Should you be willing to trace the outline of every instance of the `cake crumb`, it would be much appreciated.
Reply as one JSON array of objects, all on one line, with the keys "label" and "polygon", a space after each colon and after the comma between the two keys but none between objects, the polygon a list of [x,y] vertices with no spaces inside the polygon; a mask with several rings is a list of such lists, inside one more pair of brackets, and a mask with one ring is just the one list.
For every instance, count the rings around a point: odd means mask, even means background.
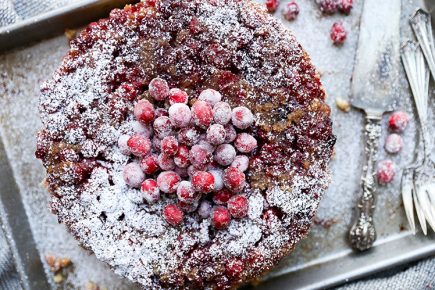
[{"label": "cake crumb", "polygon": [[346,100],[339,97],[337,97],[336,100],[336,105],[341,111],[345,112],[349,112],[350,110],[350,103]]}]

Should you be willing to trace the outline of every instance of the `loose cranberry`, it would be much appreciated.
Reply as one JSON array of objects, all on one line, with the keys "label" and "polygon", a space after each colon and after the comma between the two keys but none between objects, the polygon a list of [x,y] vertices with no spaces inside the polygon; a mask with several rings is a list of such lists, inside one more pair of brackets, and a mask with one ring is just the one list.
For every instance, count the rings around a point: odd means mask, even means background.
[{"label": "loose cranberry", "polygon": [[213,107],[213,116],[214,120],[217,124],[226,125],[231,119],[232,113],[231,108],[229,104],[225,102],[217,102]]},{"label": "loose cranberry", "polygon": [[199,169],[204,169],[211,160],[212,155],[211,155],[207,149],[200,145],[193,145],[189,153],[189,159],[192,165],[195,167]]},{"label": "loose cranberry", "polygon": [[213,145],[217,145],[221,144],[225,141],[226,133],[225,129],[222,125],[218,124],[212,124],[207,130],[206,140],[211,144]]},{"label": "loose cranberry", "polygon": [[241,171],[238,169],[234,167],[228,167],[224,172],[224,183],[227,188],[233,192],[239,192],[243,189],[246,184],[245,179],[245,174]]},{"label": "loose cranberry", "polygon": [[396,166],[394,162],[391,160],[384,160],[378,163],[377,173],[378,183],[384,185],[390,183],[393,179],[395,175],[396,170]]},{"label": "loose cranberry", "polygon": [[212,174],[208,172],[202,171],[198,171],[193,174],[192,179],[192,184],[195,191],[202,193],[208,193],[212,191],[214,186],[214,178]]},{"label": "loose cranberry", "polygon": [[160,78],[154,78],[149,84],[149,92],[152,97],[156,100],[158,101],[162,101],[166,99],[168,97],[169,93],[169,88],[168,83],[164,80]]},{"label": "loose cranberry", "polygon": [[169,156],[173,156],[177,153],[178,149],[178,143],[177,139],[173,136],[165,136],[161,141],[161,145],[160,145],[162,153],[163,153]]},{"label": "loose cranberry", "polygon": [[204,101],[197,100],[193,105],[192,108],[192,118],[195,124],[196,125],[201,128],[205,129],[205,128],[209,127],[213,119],[213,113],[211,105]]},{"label": "loose cranberry", "polygon": [[133,121],[132,124],[132,128],[134,132],[143,136],[150,139],[153,134],[153,130],[150,124],[144,124],[138,121]]},{"label": "loose cranberry", "polygon": [[136,88],[131,84],[125,83],[121,85],[118,92],[121,97],[121,98],[126,99],[131,101],[135,100],[138,94]]},{"label": "loose cranberry", "polygon": [[168,110],[164,108],[157,108],[155,111],[155,116],[156,118],[164,116],[168,117],[169,115]]},{"label": "loose cranberry", "polygon": [[212,106],[221,101],[222,97],[222,96],[218,91],[211,89],[207,89],[203,91],[199,94],[198,100],[204,101],[208,103]]},{"label": "loose cranberry", "polygon": [[200,136],[200,133],[196,128],[192,127],[188,127],[186,128],[182,128],[178,133],[178,139],[179,143],[184,144],[188,146],[192,146],[196,144],[199,140]]},{"label": "loose cranberry", "polygon": [[330,15],[336,13],[338,9],[338,0],[317,0],[317,2],[322,13]]},{"label": "loose cranberry", "polygon": [[156,133],[156,134],[159,138],[163,138],[170,135],[172,132],[172,124],[169,118],[165,116],[161,116],[154,120],[153,127]]},{"label": "loose cranberry", "polygon": [[185,168],[189,166],[190,163],[189,158],[189,150],[187,146],[183,145],[179,145],[178,150],[174,158],[174,162],[176,165],[177,166],[181,168]]},{"label": "loose cranberry", "polygon": [[173,226],[175,226],[179,225],[182,221],[184,217],[184,215],[182,211],[177,205],[173,204],[169,204],[165,206],[163,210],[163,215],[167,223]]},{"label": "loose cranberry", "polygon": [[223,180],[223,170],[219,169],[212,169],[208,171],[213,175],[214,179],[214,185],[213,187],[214,191],[218,191],[220,190],[224,187]]},{"label": "loose cranberry", "polygon": [[214,193],[212,198],[214,203],[220,205],[225,205],[228,201],[233,195],[228,189],[225,188],[221,190]]},{"label": "loose cranberry", "polygon": [[198,213],[201,218],[205,219],[209,217],[212,209],[212,206],[210,202],[205,200],[206,201],[202,201],[198,209]]},{"label": "loose cranberry", "polygon": [[126,184],[132,187],[137,188],[141,186],[141,184],[145,178],[145,175],[141,169],[138,163],[134,162],[133,162],[126,165],[123,170],[123,177]]},{"label": "loose cranberry", "polygon": [[131,152],[130,153],[130,149],[127,144],[127,143],[131,136],[123,134],[125,135],[120,135],[119,139],[118,140],[118,146],[123,154],[125,155],[129,155]]},{"label": "loose cranberry", "polygon": [[236,155],[236,151],[232,145],[228,144],[220,144],[216,149],[214,155],[214,160],[219,164],[223,166],[227,166],[231,164],[233,162]]},{"label": "loose cranberry", "polygon": [[239,152],[246,153],[252,152],[257,146],[257,141],[252,135],[245,133],[241,133],[239,134],[238,134],[234,144],[236,148]]},{"label": "loose cranberry", "polygon": [[157,178],[157,183],[159,187],[160,190],[165,193],[174,193],[176,190],[179,184],[181,179],[179,175],[172,171],[164,171],[159,174]]},{"label": "loose cranberry", "polygon": [[225,267],[225,274],[229,277],[235,279],[239,278],[244,269],[244,265],[242,261],[240,259],[236,258],[233,258],[229,260]]},{"label": "loose cranberry", "polygon": [[153,121],[155,116],[154,109],[153,105],[147,100],[139,100],[136,104],[134,108],[134,115],[137,120],[142,122],[145,123],[149,123]]},{"label": "loose cranberry", "polygon": [[160,199],[160,191],[156,181],[153,179],[147,179],[142,183],[141,188],[141,192],[142,192],[145,199],[148,203],[154,203]]},{"label": "loose cranberry", "polygon": [[227,206],[230,213],[234,218],[241,218],[246,216],[248,212],[248,201],[245,195],[235,195],[228,200]]},{"label": "loose cranberry", "polygon": [[169,95],[168,100],[169,100],[169,104],[172,105],[176,103],[180,103],[187,104],[188,100],[188,94],[184,91],[180,89],[176,88],[174,88],[169,91]]},{"label": "loose cranberry", "polygon": [[390,115],[388,122],[390,130],[394,132],[403,132],[406,128],[408,124],[410,119],[409,115],[405,112],[401,111],[397,111]]},{"label": "loose cranberry", "polygon": [[342,45],[346,39],[347,35],[346,31],[342,23],[343,22],[335,22],[332,27],[331,30],[330,37],[334,44],[337,45]]},{"label": "loose cranberry", "polygon": [[284,6],[282,13],[283,13],[283,16],[286,20],[291,21],[295,20],[299,13],[299,7],[297,3],[293,1],[288,3]]},{"label": "loose cranberry", "polygon": [[231,221],[231,217],[229,212],[225,207],[221,206],[217,206],[215,207],[214,207],[211,213],[211,221],[213,226],[217,229],[224,229],[228,227]]},{"label": "loose cranberry", "polygon": [[225,126],[226,134],[225,143],[229,143],[233,142],[236,138],[237,137],[237,133],[234,127],[233,126],[228,124],[228,125]]},{"label": "loose cranberry", "polygon": [[236,127],[240,129],[246,129],[253,124],[254,120],[254,117],[251,111],[247,108],[242,106],[243,107],[237,107],[232,110],[232,124]]},{"label": "loose cranberry", "polygon": [[182,201],[178,201],[177,204],[180,208],[183,211],[189,213],[194,212],[198,207],[198,201],[196,201],[192,203],[187,203]]},{"label": "loose cranberry", "polygon": [[214,154],[213,153],[215,149],[215,147],[207,141],[205,140],[201,140],[196,144],[200,146],[201,146],[207,150],[210,154]]},{"label": "loose cranberry", "polygon": [[192,116],[191,112],[189,108],[186,104],[178,103],[172,105],[169,109],[169,118],[173,126],[180,128],[187,127],[190,123]]},{"label": "loose cranberry", "polygon": [[338,8],[340,12],[347,15],[350,14],[351,10],[352,10],[353,6],[352,0],[339,0],[338,4]]},{"label": "loose cranberry", "polygon": [[159,167],[163,170],[171,170],[175,169],[175,165],[174,161],[172,157],[167,155],[163,153],[161,153],[158,155],[158,159],[157,159]]},{"label": "loose cranberry", "polygon": [[139,157],[143,157],[149,154],[151,150],[151,141],[143,136],[138,134],[134,134],[136,135],[131,136],[127,142],[130,152],[134,155]]},{"label": "loose cranberry", "polygon": [[265,4],[267,9],[269,13],[274,13],[277,9],[279,5],[280,0],[266,0]]},{"label": "loose cranberry", "polygon": [[149,154],[143,158],[140,164],[140,166],[144,173],[148,175],[152,175],[157,172],[160,168],[158,164],[158,160],[157,155],[153,154]]},{"label": "loose cranberry", "polygon": [[247,156],[243,155],[237,155],[234,159],[234,160],[231,164],[231,166],[237,168],[241,171],[243,172],[247,170],[249,166],[249,159]]},{"label": "loose cranberry", "polygon": [[179,200],[186,203],[191,204],[198,201],[201,196],[198,192],[194,190],[192,183],[188,181],[181,181],[177,189],[177,196]]},{"label": "loose cranberry", "polygon": [[403,141],[401,136],[397,134],[393,133],[388,136],[385,143],[385,149],[387,152],[392,154],[397,153],[402,149],[403,145]]}]

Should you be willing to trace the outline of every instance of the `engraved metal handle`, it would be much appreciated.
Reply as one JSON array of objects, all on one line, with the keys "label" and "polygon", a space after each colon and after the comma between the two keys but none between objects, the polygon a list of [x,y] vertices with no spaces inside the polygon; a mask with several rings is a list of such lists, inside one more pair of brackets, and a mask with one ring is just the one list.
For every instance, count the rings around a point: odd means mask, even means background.
[{"label": "engraved metal handle", "polygon": [[379,143],[379,139],[381,135],[381,116],[366,115],[365,135],[366,143],[365,152],[366,156],[361,179],[362,191],[356,210],[357,212],[356,220],[350,230],[349,235],[349,240],[353,248],[360,251],[363,251],[371,248],[376,238],[376,232],[373,221],[373,215],[375,207],[376,190],[375,185],[375,167],[376,159]]}]

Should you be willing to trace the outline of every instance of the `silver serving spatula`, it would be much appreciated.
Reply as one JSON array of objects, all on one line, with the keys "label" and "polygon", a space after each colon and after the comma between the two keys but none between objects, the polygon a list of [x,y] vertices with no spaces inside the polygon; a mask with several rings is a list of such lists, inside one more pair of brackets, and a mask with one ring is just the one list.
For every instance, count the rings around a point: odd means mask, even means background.
[{"label": "silver serving spatula", "polygon": [[351,102],[353,106],[364,111],[366,115],[365,136],[366,140],[365,153],[365,158],[361,180],[362,192],[357,207],[357,217],[349,233],[349,239],[353,248],[361,251],[369,249],[373,244],[376,238],[376,233],[373,221],[373,214],[375,207],[376,190],[375,173],[375,166],[379,140],[381,133],[381,122],[383,113],[392,110],[396,96],[400,59],[400,32],[399,28],[401,5],[401,0],[365,0],[361,20],[359,39],[355,65],[352,80],[352,91]]}]

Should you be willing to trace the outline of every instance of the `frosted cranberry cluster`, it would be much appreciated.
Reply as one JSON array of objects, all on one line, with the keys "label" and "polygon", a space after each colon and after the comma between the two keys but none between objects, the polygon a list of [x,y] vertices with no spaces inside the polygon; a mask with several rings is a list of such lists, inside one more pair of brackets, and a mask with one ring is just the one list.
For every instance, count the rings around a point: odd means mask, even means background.
[{"label": "frosted cranberry cluster", "polygon": [[210,218],[214,228],[223,229],[228,226],[232,218],[242,218],[248,214],[248,202],[246,196],[241,193],[246,184],[244,171],[248,170],[249,160],[247,154],[252,152],[257,146],[257,141],[251,134],[242,131],[253,125],[254,117],[249,108],[243,107],[231,108],[228,103],[221,101],[222,97],[220,93],[212,89],[203,90],[191,107],[187,104],[189,99],[187,93],[177,88],[170,89],[166,81],[156,77],[149,83],[149,93],[154,100],[164,104],[169,109],[157,108],[150,101],[143,99],[136,103],[134,109],[134,118],[144,126],[142,131],[131,136],[122,134],[117,142],[123,154],[132,155],[137,158],[125,166],[123,176],[127,185],[140,189],[143,199],[150,204],[159,201],[161,192],[170,197],[176,197],[177,201],[166,205],[163,210],[163,216],[168,223],[175,226],[183,222],[184,212],[197,212],[201,218]]}]

